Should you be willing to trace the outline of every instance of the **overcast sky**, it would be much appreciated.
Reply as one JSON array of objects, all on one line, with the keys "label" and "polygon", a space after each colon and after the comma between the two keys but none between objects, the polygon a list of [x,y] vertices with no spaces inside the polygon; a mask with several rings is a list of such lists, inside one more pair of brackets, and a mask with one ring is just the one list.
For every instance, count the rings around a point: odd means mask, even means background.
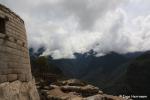
[{"label": "overcast sky", "polygon": [[46,50],[43,55],[47,55],[49,54],[56,59],[63,58],[73,58],[73,55],[75,52],[82,53],[86,52],[92,49],[98,53],[98,55],[102,55],[111,51],[121,53],[150,50],[150,0],[0,0],[0,2],[10,8],[15,12],[22,17],[25,22],[28,38],[29,47],[33,47],[36,49],[42,46],[46,47]]}]

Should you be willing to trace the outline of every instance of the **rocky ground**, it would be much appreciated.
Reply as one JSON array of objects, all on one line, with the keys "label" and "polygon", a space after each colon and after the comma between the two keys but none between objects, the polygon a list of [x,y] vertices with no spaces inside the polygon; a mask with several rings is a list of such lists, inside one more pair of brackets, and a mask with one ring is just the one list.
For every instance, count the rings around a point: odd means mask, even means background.
[{"label": "rocky ground", "polygon": [[35,84],[37,84],[37,88],[38,88],[41,99],[42,100],[127,100],[122,98],[121,97],[104,94],[102,91],[100,91],[98,87],[95,87],[91,85],[87,84],[86,83],[76,79],[69,79],[71,80],[59,81],[55,82],[49,85],[50,84],[46,84],[43,82],[39,82]]},{"label": "rocky ground", "polygon": [[38,92],[36,88],[34,79],[28,82],[22,82],[18,80],[11,82],[5,82],[0,84],[0,100],[40,100]]}]

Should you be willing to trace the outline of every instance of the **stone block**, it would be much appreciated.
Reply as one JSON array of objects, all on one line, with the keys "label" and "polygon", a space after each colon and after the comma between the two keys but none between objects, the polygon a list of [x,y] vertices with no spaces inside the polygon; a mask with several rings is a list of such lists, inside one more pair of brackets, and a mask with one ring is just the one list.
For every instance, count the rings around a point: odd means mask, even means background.
[{"label": "stone block", "polygon": [[6,46],[17,49],[17,44],[13,42],[7,41],[5,43]]},{"label": "stone block", "polygon": [[25,74],[18,74],[18,80],[23,81],[21,82],[25,82],[26,81],[26,77]]},{"label": "stone block", "polygon": [[0,75],[0,83],[5,82],[7,82],[7,75]]},{"label": "stone block", "polygon": [[1,45],[0,46],[0,52],[5,52],[6,48],[5,46]]},{"label": "stone block", "polygon": [[32,76],[31,72],[27,74],[25,74],[26,76],[26,81],[31,81],[32,80]]},{"label": "stone block", "polygon": [[7,78],[9,82],[10,82],[14,81],[18,79],[17,74],[8,74]]},{"label": "stone block", "polygon": [[19,68],[15,68],[13,69],[8,69],[8,74],[23,74],[27,72],[26,69]]},{"label": "stone block", "polygon": [[0,33],[0,37],[2,40],[5,36],[5,34],[4,33]]},{"label": "stone block", "polygon": [[8,68],[8,66],[6,62],[1,60],[0,63],[0,70],[2,70]]},{"label": "stone block", "polygon": [[0,45],[3,45],[4,41],[1,37],[0,40]]},{"label": "stone block", "polygon": [[4,70],[0,70],[0,75],[7,75],[8,73],[8,69],[2,69]]}]

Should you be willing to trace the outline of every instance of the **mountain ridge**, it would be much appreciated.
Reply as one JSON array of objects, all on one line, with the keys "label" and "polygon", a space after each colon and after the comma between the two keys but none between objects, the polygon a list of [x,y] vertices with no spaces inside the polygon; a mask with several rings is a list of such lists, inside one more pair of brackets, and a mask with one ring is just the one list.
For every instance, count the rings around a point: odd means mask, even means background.
[{"label": "mountain ridge", "polygon": [[[124,54],[120,54],[113,52],[111,52],[103,56],[97,57],[96,57],[94,52],[92,51],[89,52],[91,53],[78,54],[80,53],[75,53],[76,58],[74,59],[56,59],[58,60],[52,59],[52,57],[51,56],[47,56],[47,60],[49,64],[55,65],[58,69],[62,71],[63,74],[69,78],[75,78],[86,81],[87,82],[93,85],[97,86],[103,90],[104,92],[116,95],[121,94],[133,94],[137,92],[137,90],[134,90],[134,85],[136,84],[132,85],[131,83],[135,83],[131,80],[133,79],[134,81],[134,77],[132,74],[134,70],[137,68],[132,68],[132,63],[136,62],[137,63],[138,61],[138,65],[135,66],[137,66],[142,65],[139,63],[143,62],[143,59],[147,61],[148,59],[148,65],[145,65],[147,66],[150,65],[149,62],[149,51],[143,52],[137,52]],[[35,54],[32,54],[32,52],[30,52],[31,60],[35,57],[35,58],[41,55],[43,53],[40,51],[44,51],[44,49],[39,49],[40,52]],[[146,67],[145,67],[148,71],[150,70]],[[141,71],[143,70],[144,71],[145,69],[140,69]],[[141,75],[144,75],[144,73],[141,73]],[[135,73],[136,75],[138,71],[135,70],[137,72]],[[136,79],[135,82],[138,82]],[[141,85],[143,84],[139,84],[139,86]],[[144,65],[143,63],[142,67]]]}]

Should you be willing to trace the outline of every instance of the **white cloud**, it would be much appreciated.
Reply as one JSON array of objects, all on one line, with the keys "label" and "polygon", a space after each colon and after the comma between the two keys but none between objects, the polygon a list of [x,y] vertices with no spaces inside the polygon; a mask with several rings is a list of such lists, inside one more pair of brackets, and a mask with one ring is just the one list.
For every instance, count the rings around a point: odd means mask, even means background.
[{"label": "white cloud", "polygon": [[17,13],[25,20],[27,29],[29,46],[31,46],[36,49],[41,46],[45,46],[47,48],[43,55],[47,55],[51,54],[55,59],[64,58],[73,58],[75,52],[82,53],[86,52],[92,49],[98,52],[98,56],[108,52],[113,51],[120,53],[149,50],[150,40],[150,9],[148,0],[110,0],[67,0],[12,0],[0,0],[0,4],[1,3],[6,5]]}]

